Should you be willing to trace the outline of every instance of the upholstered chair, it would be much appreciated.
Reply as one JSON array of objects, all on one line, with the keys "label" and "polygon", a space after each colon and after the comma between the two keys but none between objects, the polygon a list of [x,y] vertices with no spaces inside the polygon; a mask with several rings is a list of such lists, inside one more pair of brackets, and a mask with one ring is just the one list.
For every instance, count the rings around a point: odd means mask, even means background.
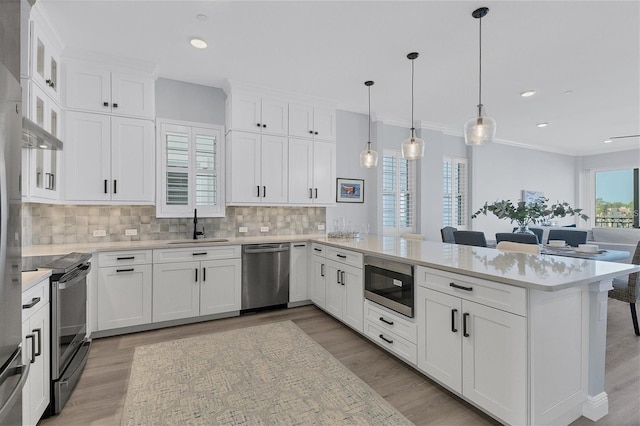
[{"label": "upholstered chair", "polygon": [[565,230],[551,229],[549,233],[547,242],[551,240],[564,240],[567,244],[571,246],[576,247],[580,244],[587,244],[587,231],[569,230]]},{"label": "upholstered chair", "polygon": [[[613,283],[614,289],[609,292],[609,297],[625,302],[630,304],[630,309],[634,330],[636,335],[640,336],[640,332],[636,309],[636,304],[640,299],[640,273],[636,272],[629,275],[627,279],[621,278],[614,278]],[[640,242],[638,242],[633,256],[632,263],[640,266]]]},{"label": "upholstered chair", "polygon": [[483,247],[487,247],[487,243],[486,238],[484,233],[479,231],[455,231],[453,232],[455,243],[458,244],[476,246]]},{"label": "upholstered chair", "polygon": [[446,226],[442,228],[441,229],[442,242],[449,243],[455,243],[453,232],[457,230],[457,228],[449,226]]},{"label": "upholstered chair", "polygon": [[[543,238],[544,230],[540,228],[531,228],[530,226],[529,230],[533,232],[538,238],[538,242],[541,243],[543,243]],[[517,229],[520,229],[518,227],[514,227],[513,229],[514,233]]]},{"label": "upholstered chair", "polygon": [[536,234],[512,233],[496,233],[496,243],[500,243],[502,241],[507,241],[519,243],[530,244],[536,244],[540,243]]}]

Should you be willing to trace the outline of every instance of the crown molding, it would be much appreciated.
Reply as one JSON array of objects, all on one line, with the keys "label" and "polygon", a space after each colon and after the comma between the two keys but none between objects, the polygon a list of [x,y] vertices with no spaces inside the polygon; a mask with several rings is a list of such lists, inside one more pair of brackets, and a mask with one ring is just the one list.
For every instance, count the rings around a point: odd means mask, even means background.
[{"label": "crown molding", "polygon": [[310,95],[302,94],[295,92],[290,92],[277,89],[269,88],[253,83],[236,81],[227,79],[224,83],[222,89],[228,97],[231,95],[233,91],[238,91],[263,96],[268,96],[285,99],[289,101],[304,103],[311,103],[317,106],[322,106],[334,109],[338,103],[336,100]]},{"label": "crown molding", "polygon": [[141,72],[153,74],[155,80],[158,76],[158,69],[157,64],[136,59],[104,54],[77,48],[66,48],[63,53],[63,57],[66,61],[71,62],[89,63],[102,66],[108,69],[115,70],[123,69],[125,71],[130,72],[132,69]]},{"label": "crown molding", "polygon": [[408,130],[411,126],[411,121],[404,119],[399,119],[395,117],[389,115],[376,113],[372,113],[372,121],[379,122],[383,124],[388,125],[407,128]]}]

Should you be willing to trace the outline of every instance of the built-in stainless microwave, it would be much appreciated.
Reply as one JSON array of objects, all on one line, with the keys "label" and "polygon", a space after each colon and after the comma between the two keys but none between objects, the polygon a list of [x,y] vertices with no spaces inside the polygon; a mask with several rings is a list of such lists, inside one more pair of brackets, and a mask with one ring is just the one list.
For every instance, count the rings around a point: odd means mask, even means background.
[{"label": "built-in stainless microwave", "polygon": [[365,298],[395,311],[409,317],[413,317],[414,303],[414,266],[376,257],[369,256],[365,256]]}]

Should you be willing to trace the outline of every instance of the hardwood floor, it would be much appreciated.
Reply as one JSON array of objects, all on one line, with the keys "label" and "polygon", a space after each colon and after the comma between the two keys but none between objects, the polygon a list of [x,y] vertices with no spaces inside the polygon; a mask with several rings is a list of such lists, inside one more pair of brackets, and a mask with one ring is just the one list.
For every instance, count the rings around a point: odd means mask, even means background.
[{"label": "hardwood floor", "polygon": [[[137,346],[280,321],[291,320],[413,422],[418,425],[478,425],[499,423],[469,404],[459,399],[412,368],[387,353],[366,339],[314,306],[259,313],[202,323],[94,340],[86,367],[78,386],[61,414],[41,421],[40,425],[114,425],[120,423],[134,350]],[[609,414],[595,424],[602,425],[640,425],[640,412],[638,405],[640,394],[640,338],[633,334],[628,304],[609,299],[606,374],[606,390],[609,396]],[[591,421],[582,417],[572,425],[594,425]]]}]

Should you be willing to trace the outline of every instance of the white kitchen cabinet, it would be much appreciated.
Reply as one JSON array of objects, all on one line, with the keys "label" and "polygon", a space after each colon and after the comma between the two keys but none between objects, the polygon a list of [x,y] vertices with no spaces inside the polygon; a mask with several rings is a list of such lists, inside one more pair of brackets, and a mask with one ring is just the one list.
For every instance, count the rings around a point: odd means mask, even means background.
[{"label": "white kitchen cabinet", "polygon": [[289,138],[289,161],[288,198],[289,204],[335,204],[336,154],[336,148],[335,143],[322,141],[318,141]]},{"label": "white kitchen cabinet", "polygon": [[200,285],[199,274],[200,262],[193,261],[188,262],[161,264],[153,264],[153,308],[152,318],[153,322],[158,322],[177,319],[195,317],[199,316]]},{"label": "white kitchen cabinet", "polygon": [[33,426],[37,424],[50,402],[50,314],[49,291],[49,277],[42,281],[23,293],[22,297],[23,307],[22,315],[23,357],[23,363],[31,362],[29,375],[22,391],[22,409],[23,425]]},{"label": "white kitchen cabinet", "polygon": [[333,141],[336,139],[336,113],[335,109],[316,106],[310,104],[296,103],[289,103],[289,135],[295,137],[319,139]]},{"label": "white kitchen cabinet", "polygon": [[286,100],[254,94],[239,92],[235,91],[227,99],[228,126],[230,130],[248,131],[266,134],[283,135],[287,136],[288,130],[288,103]]},{"label": "white kitchen cabinet", "polygon": [[38,6],[34,6],[31,13],[32,17],[28,23],[28,28],[26,34],[29,39],[26,45],[29,52],[29,62],[25,71],[32,80],[52,98],[58,103],[60,102],[60,54],[62,47],[60,43],[55,39],[38,10]]},{"label": "white kitchen cabinet", "polygon": [[309,243],[305,242],[296,242],[290,244],[290,259],[289,302],[301,302],[309,299],[308,282],[308,278],[309,274],[308,269],[309,258],[308,251]]},{"label": "white kitchen cabinet", "polygon": [[200,291],[200,298],[199,315],[206,315],[230,312],[235,311],[239,311],[241,306],[241,259],[222,259],[218,260],[210,260],[201,262]]},{"label": "white kitchen cabinet", "polygon": [[227,150],[227,204],[241,205],[246,204],[286,204],[288,197],[288,142],[286,137],[275,136],[244,132],[230,131],[228,135]]},{"label": "white kitchen cabinet", "polygon": [[[418,341],[418,368],[448,387],[509,424],[526,424],[528,415],[527,330],[527,322],[525,317],[480,303],[485,297],[474,293],[476,284],[481,287],[481,280],[475,280],[471,285],[450,279],[448,281],[466,288],[462,290],[460,296],[448,294],[426,287],[431,286],[429,278],[424,286],[419,286],[417,292]],[[501,285],[507,290],[512,286]],[[448,277],[438,277],[436,281]]]},{"label": "white kitchen cabinet", "polygon": [[67,137],[65,141],[66,166],[65,171],[65,199],[69,201],[90,202],[117,202],[149,204],[153,202],[155,177],[154,160],[154,128],[153,121],[69,111],[67,115]]},{"label": "white kitchen cabinet", "polygon": [[134,117],[154,119],[155,114],[155,104],[154,79],[144,73],[126,72],[118,72],[88,64],[71,62],[66,67],[66,105],[68,109],[121,115]]},{"label": "white kitchen cabinet", "polygon": [[150,264],[140,265],[105,267],[99,268],[98,283],[98,330],[102,331],[125,327],[151,323],[152,268]]},{"label": "white kitchen cabinet", "polygon": [[326,275],[326,265],[325,246],[313,243],[311,249],[311,265],[309,279],[310,286],[309,291],[310,300],[317,306],[323,309],[326,309],[326,285],[327,280]]},{"label": "white kitchen cabinet", "polygon": [[363,331],[363,276],[362,269],[341,263],[334,260],[327,259],[326,274],[327,278],[326,285],[326,311],[333,315],[347,325],[362,333]]},{"label": "white kitchen cabinet", "polygon": [[224,143],[222,137],[224,130],[222,126],[179,124],[160,120],[158,128],[159,145],[158,154],[156,212],[157,217],[193,217],[195,208],[199,217],[225,217],[224,172]]}]

